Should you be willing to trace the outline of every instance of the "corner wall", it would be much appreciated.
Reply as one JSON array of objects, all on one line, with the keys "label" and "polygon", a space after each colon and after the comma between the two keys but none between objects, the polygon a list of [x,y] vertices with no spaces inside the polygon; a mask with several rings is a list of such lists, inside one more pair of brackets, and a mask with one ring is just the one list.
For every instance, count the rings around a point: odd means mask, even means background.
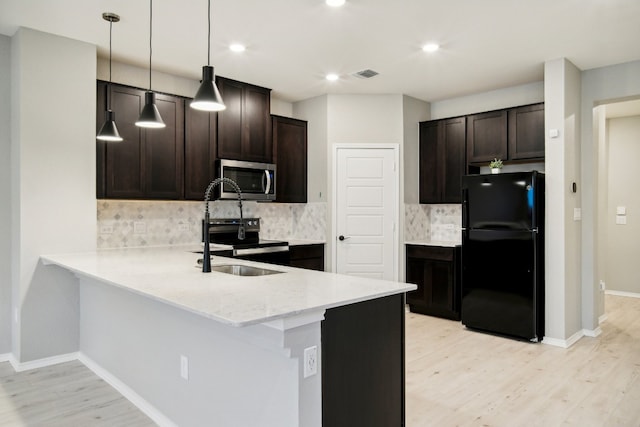
[{"label": "corner wall", "polygon": [[[0,34],[0,199],[7,202],[11,197],[10,175],[11,165],[11,137],[10,127],[11,111],[11,39]],[[4,236],[0,240],[0,355],[10,353],[11,349],[11,241],[11,203],[2,202],[0,206],[0,236]]]},{"label": "corner wall", "polygon": [[[564,58],[545,62],[545,140],[546,162],[545,168],[546,184],[546,237],[545,247],[546,279],[545,312],[545,340],[549,342],[557,340],[558,344],[567,346],[580,337],[582,328],[580,319],[581,313],[580,260],[581,245],[580,236],[580,223],[574,220],[574,208],[580,207],[579,193],[572,193],[571,184],[579,181],[580,171],[579,161],[580,155],[580,70]],[[552,138],[548,135],[551,129],[559,130],[559,136]]]},{"label": "corner wall", "polygon": [[13,308],[17,310],[19,321],[13,323],[13,355],[19,363],[78,351],[78,287],[71,274],[63,271],[44,270],[38,259],[41,254],[96,250],[95,151],[95,103],[96,49],[93,45],[24,28],[20,28],[12,38],[11,49],[12,116],[11,121],[12,143],[11,202],[12,214],[12,274]]}]

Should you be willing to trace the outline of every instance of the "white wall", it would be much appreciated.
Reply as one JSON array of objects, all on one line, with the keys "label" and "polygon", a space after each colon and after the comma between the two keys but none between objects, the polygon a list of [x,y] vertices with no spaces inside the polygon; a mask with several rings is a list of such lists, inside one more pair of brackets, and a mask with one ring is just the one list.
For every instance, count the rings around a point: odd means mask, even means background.
[{"label": "white wall", "polygon": [[581,155],[582,177],[582,203],[583,207],[582,230],[582,290],[583,323],[588,330],[598,325],[598,320],[604,313],[604,298],[598,287],[598,281],[606,279],[598,269],[599,264],[595,258],[598,252],[596,248],[603,244],[597,240],[598,233],[597,226],[599,220],[597,216],[599,195],[598,178],[600,171],[599,149],[598,138],[594,136],[594,107],[601,104],[630,97],[640,96],[640,60],[627,63],[584,71],[582,75],[582,104],[581,109],[582,121],[581,126],[582,146]]},{"label": "white wall", "polygon": [[11,199],[10,172],[10,115],[11,101],[10,97],[11,91],[11,69],[10,65],[11,61],[10,49],[11,45],[11,39],[0,34],[0,200],[4,201],[0,206],[0,256],[0,354],[5,354],[11,352],[11,238],[11,211],[10,204],[6,202]]},{"label": "white wall", "polygon": [[270,104],[270,108],[271,114],[276,115],[287,117],[294,117],[293,112],[293,105],[292,103],[275,98],[274,98],[272,94]]},{"label": "white wall", "polygon": [[12,143],[11,205],[12,209],[12,269],[13,303],[19,314],[19,322],[13,323],[14,339],[12,346],[14,357],[21,362],[78,351],[78,289],[67,273],[47,274],[38,262],[40,254],[94,250],[96,245],[95,156],[95,102],[96,51],[93,45],[20,27],[12,39],[11,49],[12,115],[11,119]]},{"label": "white wall", "polygon": [[[336,144],[397,144],[401,147],[404,141],[403,132],[403,95],[328,95],[328,104],[327,137],[326,146],[328,162],[328,168],[326,172],[328,192],[328,212],[330,216],[327,227],[328,237],[326,243],[326,249],[329,254],[333,254],[333,248],[335,240],[333,236],[333,226],[331,214],[334,208],[332,203],[334,178],[331,172],[333,165]],[[399,176],[403,176],[404,170],[402,163],[399,167]],[[329,271],[335,271],[330,263]],[[399,249],[395,253],[401,254],[403,250]]]},{"label": "white wall", "polygon": [[[608,119],[608,131],[609,159],[608,168],[608,197],[606,214],[605,218],[607,241],[602,243],[606,246],[606,282],[608,289],[613,290],[640,294],[640,277],[636,264],[640,256],[640,194],[637,189],[637,184],[640,180],[640,170],[637,163],[640,158],[640,116]],[[616,225],[616,209],[619,205],[626,207],[626,225]]]},{"label": "white wall", "polygon": [[455,98],[439,101],[431,102],[431,120],[453,117],[488,111],[522,105],[544,102],[544,82],[536,82],[528,84],[512,87]]},{"label": "white wall", "polygon": [[[546,275],[546,311],[545,340],[556,339],[566,343],[582,330],[581,319],[580,252],[581,248],[579,223],[573,220],[574,208],[580,206],[579,195],[571,192],[571,184],[578,181],[580,171],[578,163],[580,156],[579,138],[580,120],[580,71],[565,58],[545,62],[545,98],[546,202],[546,243],[545,247]],[[549,138],[549,129],[558,129],[559,137]]]},{"label": "white wall", "polygon": [[401,186],[404,190],[404,203],[419,203],[419,122],[429,120],[430,118],[430,104],[426,102],[407,96],[403,96],[403,143],[401,148],[404,168],[404,174],[403,178],[404,182]]},{"label": "white wall", "polygon": [[[294,117],[309,121],[308,136],[308,193],[310,202],[324,201],[328,203],[326,254],[331,254],[333,245],[331,217],[331,189],[333,185],[333,178],[331,173],[334,144],[398,144],[403,156],[404,145],[412,145],[413,149],[417,149],[418,141],[417,121],[428,119],[428,104],[402,95],[386,95],[326,95],[295,103],[293,107]],[[326,256],[326,269],[332,271],[331,256]],[[401,160],[399,172],[401,181],[406,174]],[[413,187],[417,186],[417,175],[411,178]],[[405,136],[405,129],[410,129],[409,134]]]},{"label": "white wall", "polygon": [[293,105],[293,114],[295,118],[308,121],[307,137],[308,145],[307,149],[308,183],[307,193],[309,202],[327,202],[327,153],[328,111],[327,96],[320,96],[295,103]]}]

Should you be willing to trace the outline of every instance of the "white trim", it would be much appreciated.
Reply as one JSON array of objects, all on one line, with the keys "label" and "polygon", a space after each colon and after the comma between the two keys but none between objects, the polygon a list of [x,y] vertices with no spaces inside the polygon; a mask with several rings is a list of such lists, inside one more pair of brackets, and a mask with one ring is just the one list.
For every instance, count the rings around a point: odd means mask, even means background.
[{"label": "white trim", "polygon": [[274,320],[269,322],[265,322],[264,325],[280,331],[284,331],[305,325],[314,323],[318,323],[324,320],[324,317],[326,310],[322,309],[323,310],[317,310],[297,315],[292,317],[288,317]]},{"label": "white trim", "polygon": [[12,353],[9,356],[9,361],[13,367],[16,372],[20,372],[51,366],[62,363],[65,363],[73,361],[78,360],[78,352],[61,355],[25,362],[19,362]]},{"label": "white trim", "polygon": [[623,291],[607,290],[606,289],[605,294],[609,295],[626,297],[639,298],[640,298],[640,293],[631,292]]},{"label": "white trim", "polygon": [[554,338],[546,337],[543,338],[542,343],[558,347],[564,348],[566,349],[570,347],[578,341],[584,336],[584,331],[580,330],[574,334],[566,340]]},{"label": "white trim", "polygon": [[401,209],[400,203],[401,167],[399,154],[400,152],[400,144],[388,143],[373,144],[363,143],[337,143],[333,145],[331,178],[332,177],[331,216],[331,239],[333,239],[331,246],[331,271],[335,273],[337,270],[337,247],[335,243],[337,233],[336,229],[337,217],[337,208],[336,204],[337,192],[337,158],[339,149],[389,149],[393,150],[394,158],[394,169],[396,185],[395,198],[394,206],[396,206],[395,217],[395,230],[393,234],[393,249],[394,253],[393,266],[393,280],[398,280],[399,274],[399,238],[400,234],[398,230],[402,223],[401,218],[404,213]]},{"label": "white trim", "polygon": [[599,320],[599,325],[603,323],[608,319],[608,315],[605,313],[600,316],[598,320]]},{"label": "white trim", "polygon": [[598,337],[602,332],[601,328],[599,326],[592,330],[584,329],[583,328],[583,332],[584,336],[591,337]]},{"label": "white trim", "polygon": [[78,360],[121,394],[141,411],[151,418],[155,423],[162,427],[177,427],[177,424],[174,423],[154,406],[143,398],[128,386],[99,365],[83,353],[81,351],[78,355]]},{"label": "white trim", "polygon": [[0,362],[9,362],[10,360],[11,354],[9,353],[5,353],[7,354],[0,354]]}]

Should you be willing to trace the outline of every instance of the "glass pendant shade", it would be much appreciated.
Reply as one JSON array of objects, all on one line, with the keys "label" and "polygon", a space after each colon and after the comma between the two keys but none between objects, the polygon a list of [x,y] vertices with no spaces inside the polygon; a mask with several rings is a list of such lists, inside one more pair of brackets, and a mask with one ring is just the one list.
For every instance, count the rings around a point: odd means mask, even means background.
[{"label": "glass pendant shade", "polygon": [[113,142],[120,142],[124,140],[120,135],[117,128],[115,121],[115,113],[111,110],[107,110],[105,113],[105,121],[97,135],[97,139],[102,141]]},{"label": "glass pendant shade", "polygon": [[162,119],[160,114],[155,103],[155,93],[151,91],[145,91],[145,105],[143,108],[139,118],[135,125],[140,127],[151,128],[163,128],[166,126]]},{"label": "glass pendant shade", "polygon": [[221,111],[226,109],[219,91],[214,81],[214,68],[210,66],[203,66],[202,74],[203,75],[201,84],[194,98],[190,104],[191,108],[206,111]]}]

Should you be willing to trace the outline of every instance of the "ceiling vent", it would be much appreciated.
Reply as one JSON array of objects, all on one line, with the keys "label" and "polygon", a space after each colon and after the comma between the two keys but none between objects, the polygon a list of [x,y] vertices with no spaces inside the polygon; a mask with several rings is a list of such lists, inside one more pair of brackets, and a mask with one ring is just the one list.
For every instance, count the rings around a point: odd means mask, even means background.
[{"label": "ceiling vent", "polygon": [[355,77],[363,79],[368,79],[373,77],[379,74],[379,73],[373,70],[369,69],[367,69],[351,74]]}]

